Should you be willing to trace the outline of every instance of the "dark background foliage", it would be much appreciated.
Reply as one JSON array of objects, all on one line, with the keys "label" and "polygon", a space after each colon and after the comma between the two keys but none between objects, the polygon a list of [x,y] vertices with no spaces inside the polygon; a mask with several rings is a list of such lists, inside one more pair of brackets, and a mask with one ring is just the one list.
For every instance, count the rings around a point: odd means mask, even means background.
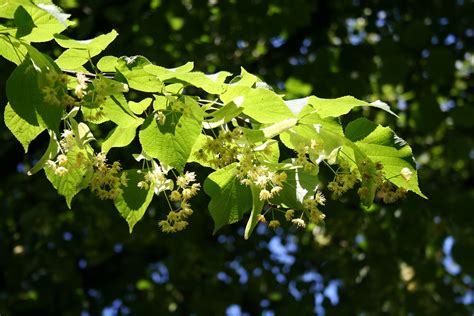
[{"label": "dark background foliage", "polygon": [[[172,67],[194,60],[198,70],[209,72],[225,70],[238,74],[241,65],[292,98],[312,94],[322,97],[336,97],[349,94],[362,99],[387,101],[401,115],[398,121],[379,112],[358,112],[353,115],[366,115],[392,127],[411,144],[418,163],[421,188],[430,200],[424,200],[412,194],[396,205],[378,205],[368,212],[361,209],[354,193],[339,201],[328,201],[326,227],[301,230],[286,227],[273,232],[261,226],[248,242],[243,240],[243,223],[227,227],[212,236],[212,221],[206,209],[206,198],[202,196],[189,228],[181,234],[168,235],[160,232],[156,223],[166,212],[155,203],[130,236],[125,222],[111,204],[102,202],[88,192],[81,193],[74,202],[71,212],[42,175],[28,176],[24,173],[40,155],[45,142],[40,137],[26,156],[2,122],[0,126],[2,168],[0,190],[0,315],[168,315],[308,315],[316,313],[320,315],[471,315],[474,310],[474,202],[473,173],[474,147],[473,136],[474,2],[467,0],[406,1],[318,0],[227,1],[209,0],[145,0],[129,1],[63,0],[56,2],[77,20],[77,26],[68,31],[69,36],[83,40],[117,28],[120,35],[106,53],[117,56],[142,54],[161,66]],[[14,66],[4,60],[0,64],[0,91],[5,91],[5,82]],[[60,53],[47,43],[40,47],[54,55]],[[6,101],[1,93],[2,112]]]}]

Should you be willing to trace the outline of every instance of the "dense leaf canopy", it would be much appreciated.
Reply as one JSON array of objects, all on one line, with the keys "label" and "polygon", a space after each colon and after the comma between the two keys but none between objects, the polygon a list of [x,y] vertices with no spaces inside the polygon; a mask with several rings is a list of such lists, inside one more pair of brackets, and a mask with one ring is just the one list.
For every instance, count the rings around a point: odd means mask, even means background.
[{"label": "dense leaf canopy", "polygon": [[[343,116],[344,134],[351,139],[348,148],[365,148],[380,157],[392,157],[396,171],[412,153],[400,149],[394,158],[386,138],[391,132],[364,118],[353,120],[362,115],[382,125],[390,125],[410,144],[417,160],[419,181],[428,201],[413,194],[395,205],[378,204],[364,209],[354,191],[338,200],[327,199],[325,227],[287,228],[272,231],[260,223],[251,239],[244,241],[245,223],[226,226],[213,235],[211,216],[227,206],[211,202],[204,194],[198,195],[195,212],[188,228],[180,234],[168,235],[157,229],[156,218],[163,217],[163,201],[154,201],[140,223],[132,217],[126,194],[114,203],[123,217],[137,225],[132,235],[115,207],[85,192],[75,197],[71,211],[44,177],[28,177],[25,172],[42,159],[49,137],[43,132],[41,127],[56,128],[58,113],[44,113],[41,96],[26,92],[42,78],[13,76],[6,82],[15,65],[1,61],[0,91],[10,91],[8,106],[5,94],[0,95],[8,128],[17,134],[28,155],[2,123],[1,128],[2,148],[0,234],[0,314],[165,314],[228,315],[348,314],[465,314],[473,312],[474,301],[473,282],[474,252],[472,200],[473,142],[473,54],[474,29],[469,18],[474,15],[474,5],[468,1],[440,1],[427,5],[419,1],[157,1],[58,1],[78,22],[63,35],[54,35],[64,29],[49,20],[51,16],[33,8],[14,12],[15,23],[25,26],[17,30],[42,41],[37,47],[51,55],[62,68],[75,68],[101,52],[111,41],[106,53],[115,56],[145,55],[152,63],[169,67],[185,65],[179,79],[212,93],[220,93],[219,87],[206,81],[198,72],[186,76],[186,61],[195,60],[194,68],[209,74],[223,69],[239,75],[243,66],[292,100],[314,94],[318,95],[303,101],[324,110],[327,99],[349,94],[369,102],[380,99],[390,103],[400,120],[386,112],[364,107]],[[131,143],[147,101],[136,91],[136,101],[123,113],[114,112],[115,106],[105,103],[105,111],[119,127],[108,134],[98,128],[93,135],[106,139],[102,147],[115,159],[126,160],[135,151],[133,142],[126,153],[113,149]],[[153,93],[157,86],[144,84],[167,71],[149,64],[147,71],[124,66],[117,67],[127,77],[130,88]],[[226,191],[237,201],[250,192],[236,192],[228,167],[210,176],[204,189],[209,196]],[[293,138],[309,133],[303,125],[290,131],[270,124],[280,121],[278,111],[264,118],[266,136],[278,135],[289,149]],[[178,153],[183,144],[170,142],[170,146],[150,153],[180,169],[189,153]],[[156,123],[144,122],[138,135],[144,149],[152,138],[167,137]],[[201,141],[193,133],[193,125],[183,117],[183,143]],[[22,121],[11,120],[25,102],[38,104],[34,114],[25,110]],[[351,108],[340,107],[340,113],[318,111],[318,117],[305,117],[310,122],[347,113]],[[72,192],[54,173],[47,176],[57,189]],[[118,60],[105,58],[96,65],[102,71],[108,71]],[[19,60],[0,40],[0,52],[14,62]],[[247,106],[244,114],[258,120],[259,110]],[[300,105],[292,103],[293,113],[281,112],[281,116],[299,115]],[[87,39],[104,34],[93,41],[78,44],[69,38]],[[226,119],[236,109],[228,108],[215,120]],[[221,224],[231,221],[233,209],[227,209]],[[0,18],[14,14],[0,4]],[[40,55],[36,66],[42,67],[51,61]],[[339,130],[329,128],[331,138],[337,143]],[[16,81],[22,83],[24,90],[7,89]],[[328,169],[320,170],[319,179],[332,177]],[[76,57],[85,46],[89,53],[81,60]],[[79,181],[88,170],[75,169]],[[25,124],[40,126],[22,133]],[[53,37],[63,50],[49,44]],[[35,27],[29,17],[47,27]],[[152,190],[140,197],[147,202]],[[134,172],[129,173],[130,180],[137,182]],[[28,49],[29,56],[36,56],[36,50]],[[56,11],[56,19],[66,18]],[[289,173],[289,181],[298,177]]]}]

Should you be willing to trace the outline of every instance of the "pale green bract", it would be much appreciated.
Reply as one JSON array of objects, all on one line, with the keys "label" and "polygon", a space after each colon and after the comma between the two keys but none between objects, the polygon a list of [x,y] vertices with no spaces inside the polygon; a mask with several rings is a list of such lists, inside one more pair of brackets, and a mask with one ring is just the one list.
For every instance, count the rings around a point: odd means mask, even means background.
[{"label": "pale green bract", "polygon": [[[132,231],[154,199],[165,198],[172,211],[159,224],[163,231],[176,231],[185,228],[192,209],[193,198],[200,189],[210,197],[208,208],[214,223],[214,233],[225,225],[240,221],[250,212],[244,235],[247,239],[258,224],[271,214],[273,228],[280,224],[272,216],[282,213],[300,227],[304,227],[303,214],[317,224],[323,217],[319,211],[325,200],[321,192],[345,184],[339,178],[349,177],[351,183],[345,191],[357,181],[362,204],[369,207],[375,199],[390,200],[408,190],[426,198],[420,190],[411,148],[392,131],[365,118],[359,118],[343,126],[339,117],[357,108],[380,110],[397,117],[387,104],[380,101],[368,102],[349,96],[333,99],[325,99],[312,96],[290,100],[272,90],[270,86],[243,68],[237,76],[225,71],[209,74],[195,70],[192,61],[173,69],[156,65],[143,56],[99,56],[118,35],[115,30],[88,40],[76,40],[60,34],[70,25],[69,16],[53,5],[37,5],[27,0],[4,0],[0,6],[0,17],[6,21],[0,28],[0,55],[17,66],[6,83],[7,104],[4,111],[5,124],[27,152],[31,142],[44,132],[50,136],[49,146],[29,174],[44,170],[48,179],[71,209],[74,196],[87,187],[102,194],[99,198],[110,198]],[[133,154],[139,164],[123,172],[121,164],[107,161],[106,154],[113,149],[113,154],[126,153],[140,145],[141,154]],[[55,61],[34,48],[31,43],[47,41],[57,44],[63,51]],[[334,171],[336,180],[329,184],[320,182],[318,174],[322,164]],[[100,130],[102,134],[99,138],[94,133]],[[199,175],[189,171],[191,166]],[[300,84],[293,80],[292,85]]]}]

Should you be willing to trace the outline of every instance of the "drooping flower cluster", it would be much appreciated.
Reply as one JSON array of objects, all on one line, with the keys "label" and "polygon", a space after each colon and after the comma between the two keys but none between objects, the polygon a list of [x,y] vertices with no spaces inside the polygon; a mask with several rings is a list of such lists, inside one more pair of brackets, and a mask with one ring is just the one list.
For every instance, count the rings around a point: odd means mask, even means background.
[{"label": "drooping flower cluster", "polygon": [[329,190],[333,192],[336,197],[339,197],[344,193],[353,188],[356,183],[358,180],[355,172],[347,170],[348,171],[338,172],[335,176],[335,177],[333,181],[329,182],[328,187]]},{"label": "drooping flower cluster", "polygon": [[77,84],[75,88],[75,92],[76,96],[80,99],[84,98],[87,92],[86,90],[88,86],[87,81],[87,77],[82,73],[77,73],[76,76]]},{"label": "drooping flower cluster", "polygon": [[43,101],[49,105],[66,107],[73,107],[76,103],[76,99],[67,93],[67,86],[69,78],[66,74],[62,73],[57,73],[56,71],[50,70],[45,75],[46,80],[46,84],[41,90],[43,94]]},{"label": "drooping flower cluster", "polygon": [[166,220],[163,220],[158,223],[163,232],[171,233],[180,231],[186,228],[188,224],[187,218],[193,214],[193,211],[189,202],[189,200],[197,194],[200,189],[200,183],[192,183],[196,181],[196,176],[194,172],[186,172],[185,174],[177,177],[176,182],[177,188],[170,193],[169,198],[171,201],[179,205],[178,210],[171,210],[168,214]]},{"label": "drooping flower cluster", "polygon": [[260,189],[259,198],[263,201],[267,201],[279,194],[283,188],[283,183],[287,178],[287,174],[284,172],[279,172],[271,171],[267,166],[263,165],[254,165],[245,167],[241,164],[237,175],[241,183],[248,186],[251,185],[255,185]]},{"label": "drooping flower cluster", "polygon": [[153,160],[153,166],[152,170],[147,172],[144,176],[144,181],[140,181],[137,185],[141,188],[147,189],[151,186],[154,190],[154,193],[157,195],[166,190],[172,190],[174,185],[172,180],[165,178],[169,170],[159,165]]},{"label": "drooping flower cluster", "polygon": [[43,88],[42,86],[43,100],[44,102],[50,105],[57,106],[67,106],[70,102],[69,95],[66,94],[67,88],[68,78],[66,74],[55,72],[57,71],[51,70],[46,73],[45,78],[47,83]]},{"label": "drooping flower cluster", "polygon": [[63,176],[69,172],[69,171],[65,166],[68,161],[67,157],[65,154],[61,154],[56,157],[56,160],[47,160],[46,165],[46,166],[52,170],[53,170],[56,175]]},{"label": "drooping flower cluster", "polygon": [[391,182],[385,180],[379,189],[378,193],[377,191],[377,196],[382,199],[384,203],[388,204],[393,203],[400,199],[405,197],[407,192],[406,188],[398,187],[394,186]]},{"label": "drooping flower cluster", "polygon": [[318,205],[325,205],[326,199],[320,190],[316,190],[316,193],[311,196],[306,197],[303,201],[302,206],[302,212],[300,217],[296,218],[294,217],[295,213],[295,209],[288,209],[284,215],[286,220],[291,222],[298,227],[302,228],[306,228],[306,223],[302,216],[305,215],[312,222],[316,224],[322,223],[326,215],[319,210]]},{"label": "drooping flower cluster", "polygon": [[53,170],[56,175],[62,176],[66,175],[69,171],[67,167],[68,159],[67,154],[75,145],[76,147],[76,142],[74,134],[70,129],[64,129],[61,135],[61,138],[59,142],[61,154],[58,155],[55,160],[47,160],[46,165],[49,169]]},{"label": "drooping flower cluster", "polygon": [[325,217],[325,214],[320,211],[318,207],[318,205],[325,205],[326,200],[324,196],[321,191],[317,190],[315,195],[309,197],[304,199],[303,202],[303,207],[308,217],[311,221],[315,223],[319,223],[323,221]]},{"label": "drooping flower cluster", "polygon": [[92,163],[94,170],[90,183],[91,189],[100,199],[115,199],[123,192],[122,187],[127,185],[127,180],[126,173],[121,171],[122,169],[120,164],[117,160],[111,165],[107,164],[107,161],[105,153],[99,153],[92,159]]},{"label": "drooping flower cluster", "polygon": [[64,152],[66,152],[66,153],[72,149],[76,144],[75,136],[72,130],[66,129],[61,133],[61,136],[60,145]]},{"label": "drooping flower cluster", "polygon": [[295,160],[295,164],[299,166],[303,167],[304,170],[313,170],[315,166],[313,162],[308,159],[308,154],[312,151],[314,152],[318,146],[318,143],[314,140],[312,140],[310,146],[303,144],[305,143],[300,143],[295,149],[297,156]]},{"label": "drooping flower cluster", "polygon": [[154,115],[155,120],[157,121],[159,125],[164,125],[166,121],[166,115],[161,111],[157,111]]},{"label": "drooping flower cluster", "polygon": [[197,154],[198,158],[208,163],[215,168],[221,168],[232,163],[237,161],[240,155],[241,155],[246,151],[245,147],[238,144],[238,142],[242,136],[242,131],[240,128],[236,128],[231,131],[221,131],[216,138],[209,138],[203,148],[199,150]]}]

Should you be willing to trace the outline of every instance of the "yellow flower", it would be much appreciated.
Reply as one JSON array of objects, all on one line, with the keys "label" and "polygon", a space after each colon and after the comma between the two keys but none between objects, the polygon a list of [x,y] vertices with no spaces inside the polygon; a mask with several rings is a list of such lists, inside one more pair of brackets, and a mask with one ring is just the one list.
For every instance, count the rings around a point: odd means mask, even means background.
[{"label": "yellow flower", "polygon": [[410,180],[412,176],[412,172],[409,168],[405,167],[401,169],[400,174],[406,181],[409,181]]},{"label": "yellow flower", "polygon": [[55,174],[60,175],[58,176],[63,176],[68,173],[68,169],[62,166],[60,166],[55,169]]},{"label": "yellow flower", "polygon": [[306,226],[306,224],[304,220],[300,218],[295,218],[297,219],[293,219],[292,222],[293,223],[297,225],[298,227],[305,228]]},{"label": "yellow flower", "polygon": [[311,210],[310,216],[312,221],[316,223],[318,223],[323,220],[324,220],[325,216],[321,211],[316,208],[315,208]]},{"label": "yellow flower", "polygon": [[260,175],[256,177],[255,183],[256,185],[263,188],[264,186],[265,188],[267,181],[268,183],[268,177],[264,175]]},{"label": "yellow flower", "polygon": [[265,217],[261,214],[260,213],[257,217],[257,220],[263,223],[266,223],[266,221]]},{"label": "yellow flower", "polygon": [[159,125],[164,125],[166,120],[166,118],[165,114],[161,111],[157,111],[154,116],[155,120],[157,121]]},{"label": "yellow flower", "polygon": [[184,200],[188,200],[192,198],[193,196],[194,195],[192,190],[188,188],[186,188],[182,190],[182,196]]},{"label": "yellow flower", "polygon": [[46,162],[46,166],[54,171],[55,169],[56,171],[57,165],[56,167],[56,162],[55,162],[51,160],[47,160]]},{"label": "yellow flower", "polygon": [[261,190],[259,195],[259,199],[263,201],[270,199],[272,196],[272,195],[268,190],[264,189],[262,190]]},{"label": "yellow flower", "polygon": [[176,180],[176,184],[181,188],[185,188],[187,186],[188,182],[184,176],[178,176]]},{"label": "yellow flower", "polygon": [[315,199],[317,203],[321,205],[325,205],[326,200],[325,196],[321,193],[323,192],[318,191],[316,194],[316,195]]},{"label": "yellow flower", "polygon": [[144,181],[141,181],[137,183],[137,187],[145,189],[148,189],[149,187],[148,183]]},{"label": "yellow flower", "polygon": [[271,191],[271,195],[274,196],[281,192],[283,188],[280,186],[276,186],[272,188]]},{"label": "yellow flower", "polygon": [[170,195],[171,202],[172,201],[179,201],[183,198],[182,197],[178,190],[173,190]]},{"label": "yellow flower", "polygon": [[292,209],[290,209],[286,211],[285,215],[285,219],[288,221],[292,220],[292,219],[294,215],[294,210]]},{"label": "yellow flower", "polygon": [[280,222],[277,220],[274,220],[270,221],[268,226],[273,229],[274,229],[280,226]]}]

